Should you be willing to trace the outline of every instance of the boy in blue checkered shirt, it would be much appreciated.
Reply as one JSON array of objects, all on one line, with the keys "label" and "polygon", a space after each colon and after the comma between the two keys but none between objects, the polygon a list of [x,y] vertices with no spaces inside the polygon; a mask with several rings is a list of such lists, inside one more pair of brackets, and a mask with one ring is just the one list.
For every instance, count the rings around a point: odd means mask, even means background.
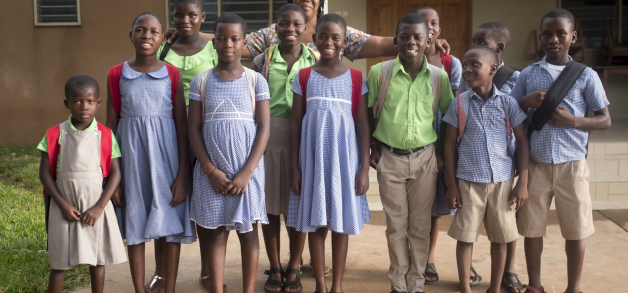
[{"label": "boy in blue checkered shirt", "polygon": [[[585,158],[587,151],[588,131],[610,128],[611,120],[607,107],[609,103],[598,75],[590,68],[585,68],[542,129],[532,132],[530,138],[529,199],[525,206],[518,212],[517,223],[519,233],[525,237],[525,246],[529,283],[526,292],[535,293],[544,292],[540,279],[541,259],[543,243],[551,201],[555,197],[557,214],[562,235],[566,240],[565,246],[568,262],[568,283],[566,293],[580,292],[579,285],[584,255],[584,239],[594,233],[591,198],[589,192],[589,170]],[[574,17],[568,10],[556,9],[547,13],[541,20],[539,39],[546,56],[540,61],[528,67],[522,71],[511,94],[529,116],[541,105],[547,91],[571,59],[568,55],[569,46],[577,40]],[[587,109],[594,112],[594,117],[584,117]]]},{"label": "boy in blue checkered shirt", "polygon": [[[482,223],[484,223],[488,238],[491,242],[492,276],[501,276],[492,279],[488,292],[499,292],[506,260],[507,244],[518,238],[515,213],[525,202],[527,197],[528,165],[529,152],[527,139],[523,123],[526,119],[526,115],[519,107],[516,100],[500,92],[493,83],[493,78],[498,69],[499,57],[492,48],[484,46],[475,46],[466,53],[462,61],[463,77],[470,90],[458,96],[451,104],[443,120],[448,126],[444,148],[448,206],[457,210],[448,233],[452,237],[458,240],[456,251],[461,292],[471,292],[469,281],[473,243],[478,240]],[[511,145],[513,131],[516,138],[519,180],[513,190],[514,165],[513,158],[514,149]],[[458,158],[457,166],[455,162],[456,153]]]}]

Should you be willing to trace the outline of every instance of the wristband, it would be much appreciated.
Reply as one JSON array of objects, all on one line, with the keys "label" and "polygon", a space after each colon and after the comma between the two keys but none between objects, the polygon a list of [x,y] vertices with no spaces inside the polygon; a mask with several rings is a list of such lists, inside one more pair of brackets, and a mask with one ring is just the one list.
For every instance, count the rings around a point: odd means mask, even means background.
[{"label": "wristband", "polygon": [[202,170],[203,170],[208,166],[212,164],[211,160],[210,162],[203,167],[202,166]]},{"label": "wristband", "polygon": [[207,175],[212,172],[215,171],[216,167],[214,164],[212,169],[211,167],[210,170],[205,173],[205,175]]}]

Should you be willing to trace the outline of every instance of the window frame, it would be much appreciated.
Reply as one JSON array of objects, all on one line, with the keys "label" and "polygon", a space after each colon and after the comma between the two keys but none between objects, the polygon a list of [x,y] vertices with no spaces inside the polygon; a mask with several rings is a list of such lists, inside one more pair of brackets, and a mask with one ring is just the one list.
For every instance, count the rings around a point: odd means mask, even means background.
[{"label": "window frame", "polygon": [[80,1],[82,0],[74,0],[76,1],[77,13],[77,21],[75,22],[39,22],[39,8],[38,10],[39,4],[39,0],[33,0],[34,22],[34,26],[39,26],[43,27],[50,26],[80,26],[82,25],[81,20],[81,8]]},{"label": "window frame", "polygon": [[[169,29],[173,26],[172,25],[170,18],[172,17],[172,12],[170,8],[170,1],[172,0],[164,0],[166,10],[165,10],[167,15],[166,16],[165,26]],[[268,26],[272,25],[274,22],[274,15],[275,11],[274,8],[274,4],[275,0],[265,0],[267,1],[269,6],[268,17]],[[217,17],[219,17],[222,13],[222,0],[216,0],[218,9],[217,13]],[[326,4],[325,9],[326,11],[328,4],[327,6]],[[202,29],[201,32],[203,32]],[[36,1],[38,0],[33,0]],[[79,1],[81,0],[76,0]]]}]

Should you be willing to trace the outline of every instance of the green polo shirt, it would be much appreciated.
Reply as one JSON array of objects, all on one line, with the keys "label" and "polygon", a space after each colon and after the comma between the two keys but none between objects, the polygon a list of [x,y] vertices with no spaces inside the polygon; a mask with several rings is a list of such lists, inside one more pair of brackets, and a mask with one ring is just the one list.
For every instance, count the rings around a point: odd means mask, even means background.
[{"label": "green polo shirt", "polygon": [[[436,141],[437,135],[432,127],[433,115],[432,105],[433,101],[432,87],[430,81],[430,72],[427,59],[423,57],[423,67],[413,82],[400,61],[398,56],[395,62],[382,111],[373,136],[382,142],[395,148],[404,149],[412,149],[428,145]],[[367,84],[369,88],[368,107],[373,107],[377,102],[382,62],[371,67],[367,80]],[[441,82],[439,102],[438,106],[443,115],[448,109],[449,105],[453,99],[453,94],[450,87],[450,83],[446,72],[441,69]]]},{"label": "green polo shirt", "polygon": [[316,62],[314,58],[304,44],[301,44],[301,56],[294,64],[289,73],[287,70],[287,63],[282,57],[279,51],[279,46],[276,47],[270,60],[270,65],[268,81],[270,96],[270,110],[271,117],[284,118],[291,118],[292,112],[292,104],[293,94],[291,90],[297,70],[311,66]]},{"label": "green polo shirt", "polygon": [[[115,136],[112,131],[112,159],[121,157],[121,152]],[[47,139],[47,135],[44,136],[40,143],[38,144],[37,149],[41,153],[48,152]],[[98,131],[97,126],[97,122],[95,117],[92,122],[84,131]],[[70,130],[75,131],[77,130],[73,125],[71,121],[71,114],[69,120],[69,126]],[[58,141],[59,145],[63,144],[62,143],[62,135],[60,135]],[[58,158],[57,161],[57,172],[59,172],[60,166]]]}]

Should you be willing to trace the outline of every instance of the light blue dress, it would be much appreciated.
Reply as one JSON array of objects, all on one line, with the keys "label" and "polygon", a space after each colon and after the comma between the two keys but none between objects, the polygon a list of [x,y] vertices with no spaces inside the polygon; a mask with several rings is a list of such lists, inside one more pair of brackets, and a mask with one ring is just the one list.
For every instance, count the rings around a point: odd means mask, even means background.
[{"label": "light blue dress", "polygon": [[196,234],[189,215],[189,195],[186,201],[171,209],[169,205],[173,198],[171,188],[178,173],[179,163],[176,131],[172,113],[171,84],[166,65],[156,72],[148,73],[135,72],[125,61],[120,82],[121,102],[121,115],[116,134],[122,155],[122,185],[124,189],[125,207],[118,211],[122,234],[127,241],[127,245],[134,245],[166,236],[166,241],[188,244],[196,241]]},{"label": "light blue dress", "polygon": [[[308,81],[306,113],[303,117],[299,158],[299,165],[302,175],[302,184],[301,197],[291,193],[288,215],[287,226],[292,227],[301,232],[315,232],[318,228],[327,227],[334,232],[353,235],[357,235],[363,228],[363,224],[371,220],[366,195],[356,195],[355,186],[355,178],[359,169],[359,152],[356,131],[351,111],[352,89],[351,75],[349,70],[340,76],[330,79],[324,77],[312,70]],[[299,82],[295,82],[291,90],[298,95],[302,94]],[[366,94],[368,89],[363,76],[362,94]],[[295,77],[295,81],[299,80],[300,71]]]},{"label": "light blue dress", "polygon": [[[224,172],[228,178],[232,179],[244,166],[250,154],[257,132],[257,126],[254,121],[251,95],[245,74],[237,80],[225,81],[218,80],[211,71],[208,77],[205,95],[205,112],[203,128],[203,137],[207,152],[216,168]],[[191,219],[199,225],[208,229],[215,229],[224,225],[227,230],[237,230],[241,233],[250,232],[257,223],[268,224],[265,202],[265,176],[264,161],[263,156],[257,165],[243,196],[224,195],[217,193],[198,162],[194,166],[194,174],[193,193],[191,205]],[[268,84],[261,74],[257,73],[256,101],[270,99]],[[191,81],[189,96],[191,100],[201,101],[201,97],[198,89],[197,76]]]}]

